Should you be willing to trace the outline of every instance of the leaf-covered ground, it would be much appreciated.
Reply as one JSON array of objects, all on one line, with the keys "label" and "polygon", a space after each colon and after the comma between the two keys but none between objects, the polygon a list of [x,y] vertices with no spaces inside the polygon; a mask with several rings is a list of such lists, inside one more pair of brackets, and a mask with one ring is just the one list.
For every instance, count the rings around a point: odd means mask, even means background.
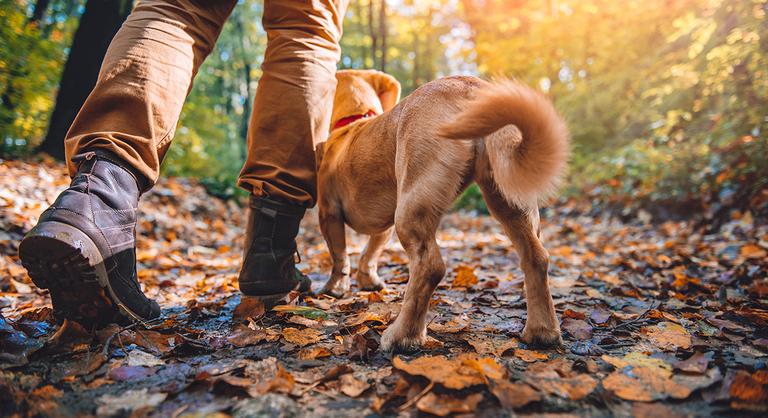
[{"label": "leaf-covered ground", "polygon": [[[583,416],[759,416],[768,412],[768,227],[737,211],[716,231],[709,231],[706,223],[682,222],[651,223],[642,213],[623,223],[597,209],[571,201],[543,210],[544,241],[551,254],[551,286],[564,334],[564,347],[550,351],[527,347],[517,339],[525,321],[522,274],[516,254],[492,218],[463,213],[447,215],[437,237],[450,270],[433,299],[429,347],[418,353],[391,356],[378,350],[379,334],[396,315],[408,275],[404,251],[394,240],[385,251],[379,271],[390,287],[385,293],[356,292],[341,300],[324,297],[297,298],[271,313],[237,293],[236,280],[242,243],[244,212],[239,206],[210,197],[197,183],[179,179],[164,180],[142,199],[138,254],[141,281],[147,293],[162,304],[164,317],[154,323],[121,328],[117,325],[93,332],[75,323],[56,324],[51,318],[47,293],[32,286],[16,255],[19,240],[68,181],[61,165],[3,160],[0,177],[0,416],[284,416],[449,415],[488,416],[556,413]],[[302,269],[312,274],[319,290],[331,265],[313,213],[308,214],[301,233]],[[364,238],[350,232],[352,257],[362,250]]]}]

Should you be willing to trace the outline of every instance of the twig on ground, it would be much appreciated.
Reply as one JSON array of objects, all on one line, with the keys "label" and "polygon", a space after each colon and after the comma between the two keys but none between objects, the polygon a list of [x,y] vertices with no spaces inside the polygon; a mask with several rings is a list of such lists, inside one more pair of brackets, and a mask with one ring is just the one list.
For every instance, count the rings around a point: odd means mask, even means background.
[{"label": "twig on ground", "polygon": [[656,301],[651,301],[651,302],[648,308],[639,315],[636,317],[626,322],[624,322],[611,328],[611,331],[615,331],[619,329],[630,325],[638,321],[644,317],[646,315],[653,309],[655,309]]},{"label": "twig on ground", "polygon": [[434,386],[434,382],[430,382],[421,392],[406,402],[398,408],[399,412],[403,412],[409,408],[428,393]]}]

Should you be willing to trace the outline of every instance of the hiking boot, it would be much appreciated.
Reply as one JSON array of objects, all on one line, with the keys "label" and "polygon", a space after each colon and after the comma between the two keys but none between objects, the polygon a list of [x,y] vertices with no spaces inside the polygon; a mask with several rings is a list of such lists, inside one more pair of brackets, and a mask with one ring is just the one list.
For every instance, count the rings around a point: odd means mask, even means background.
[{"label": "hiking boot", "polygon": [[303,207],[260,197],[251,196],[250,209],[247,228],[243,263],[238,279],[240,290],[245,295],[258,297],[264,304],[267,309],[282,301],[288,293],[294,290],[309,292],[312,282],[296,268],[296,260],[297,248],[295,240],[305,211]]},{"label": "hiking boot", "polygon": [[49,289],[55,316],[59,319],[70,319],[90,327],[99,327],[115,322],[123,324],[154,319],[160,315],[159,305],[145,296],[138,283],[136,270],[135,233],[138,200],[145,183],[141,175],[110,153],[98,151],[76,155],[73,160],[79,168],[70,185],[41,216],[39,222],[22,240],[19,247],[19,256],[33,282],[41,289]]}]

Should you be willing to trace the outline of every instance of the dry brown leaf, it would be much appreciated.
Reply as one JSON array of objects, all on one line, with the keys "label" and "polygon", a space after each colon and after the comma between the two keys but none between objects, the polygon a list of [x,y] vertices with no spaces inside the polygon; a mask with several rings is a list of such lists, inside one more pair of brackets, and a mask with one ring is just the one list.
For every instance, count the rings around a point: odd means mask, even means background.
[{"label": "dry brown leaf", "polygon": [[301,349],[298,354],[299,359],[304,360],[313,360],[319,358],[323,358],[331,356],[333,354],[326,347],[316,346]]},{"label": "dry brown leaf", "polygon": [[469,413],[474,412],[478,405],[482,400],[484,396],[480,393],[471,394],[463,398],[448,394],[442,394],[438,395],[432,392],[420,399],[416,404],[417,409],[422,412],[442,417],[458,413]]},{"label": "dry brown leaf", "polygon": [[516,339],[501,335],[469,334],[464,338],[466,342],[472,346],[478,354],[483,355],[493,354],[500,357],[507,351],[518,346],[518,342]]},{"label": "dry brown leaf", "polygon": [[65,319],[60,327],[50,338],[47,343],[50,349],[57,351],[76,351],[88,348],[93,338],[86,330],[83,326],[76,322]]},{"label": "dry brown leaf", "polygon": [[768,257],[768,251],[759,246],[755,244],[749,244],[743,245],[740,249],[740,256],[751,259],[764,259]]},{"label": "dry brown leaf", "polygon": [[450,389],[463,389],[471,386],[485,384],[488,378],[499,378],[505,373],[505,369],[492,358],[478,358],[472,355],[465,354],[454,359],[448,359],[443,356],[426,356],[417,358],[408,363],[397,356],[393,361],[393,367],[411,375],[416,375],[425,377],[434,383],[440,384]]},{"label": "dry brown leaf", "polygon": [[341,375],[339,379],[340,383],[340,388],[341,392],[350,397],[354,398],[358,397],[364,393],[371,385],[356,378],[351,373]]},{"label": "dry brown leaf", "polygon": [[455,269],[456,273],[456,276],[452,282],[451,287],[454,288],[469,288],[478,283],[478,279],[474,272],[474,268],[464,265],[460,265]]},{"label": "dry brown leaf", "polygon": [[282,330],[283,337],[286,341],[300,346],[304,346],[319,342],[323,336],[322,332],[311,328],[299,329],[288,327]]},{"label": "dry brown leaf", "polygon": [[248,390],[249,395],[256,397],[270,392],[281,393],[291,393],[295,384],[295,378],[278,362],[276,366],[276,371],[273,377],[263,380]]},{"label": "dry brown leaf", "polygon": [[674,368],[688,373],[703,374],[708,370],[709,363],[713,356],[713,352],[704,353],[700,352],[696,352],[686,360],[682,361],[678,361],[674,363]]},{"label": "dry brown leaf", "polygon": [[514,355],[524,361],[530,363],[534,362],[548,359],[548,355],[544,353],[537,352],[537,351],[522,349],[515,349]]},{"label": "dry brown leaf", "polygon": [[504,408],[511,409],[520,408],[532,402],[536,402],[542,399],[540,393],[528,385],[523,383],[510,382],[502,380],[500,381],[494,381],[491,388],[491,392],[499,401]]},{"label": "dry brown leaf", "polygon": [[444,323],[439,323],[433,322],[428,325],[428,330],[438,333],[457,333],[465,331],[469,329],[470,323],[468,317],[462,315],[456,318],[454,318]]},{"label": "dry brown leaf", "polygon": [[688,397],[693,390],[658,372],[658,368],[637,366],[635,367],[626,367],[611,374],[603,380],[603,384],[604,388],[613,392],[619,397],[626,400],[635,401],[642,401],[646,402],[663,399],[670,397],[677,399],[684,399]]},{"label": "dry brown leaf", "polygon": [[591,339],[593,330],[591,325],[588,324],[585,320],[579,319],[575,319],[568,317],[570,318],[564,318],[560,327],[565,330],[577,340],[587,340]]},{"label": "dry brown leaf", "polygon": [[690,347],[692,342],[691,336],[683,326],[670,322],[660,322],[659,324],[642,328],[640,331],[647,335],[648,339],[655,345],[661,349],[668,351],[673,351],[679,348],[686,349]]},{"label": "dry brown leaf", "polygon": [[754,404],[761,404],[765,405],[768,401],[768,374],[764,371],[759,371],[751,375],[744,371],[739,371],[736,375],[729,389],[729,393],[731,398],[739,401]]},{"label": "dry brown leaf", "polygon": [[650,357],[640,352],[632,352],[627,354],[622,358],[613,357],[608,355],[603,355],[602,359],[613,366],[617,369],[621,369],[628,366],[646,367],[655,369],[657,373],[665,377],[670,377],[672,374],[672,366],[660,359]]},{"label": "dry brown leaf", "polygon": [[237,324],[227,337],[228,342],[237,347],[243,347],[257,344],[267,339],[267,333],[262,329],[254,330],[242,324]]},{"label": "dry brown leaf", "polygon": [[233,312],[233,320],[255,319],[265,315],[265,307],[261,300],[255,297],[245,296],[241,296],[240,302]]},{"label": "dry brown leaf", "polygon": [[592,393],[599,382],[590,376],[585,374],[578,375],[574,377],[566,378],[560,377],[556,372],[552,371],[545,375],[531,376],[527,378],[527,382],[532,386],[543,392],[558,396],[565,399],[578,400],[582,399]]},{"label": "dry brown leaf", "polygon": [[349,317],[344,321],[344,324],[349,327],[357,326],[369,321],[380,322],[378,323],[384,324],[388,323],[388,319],[377,313],[369,311],[364,311]]}]

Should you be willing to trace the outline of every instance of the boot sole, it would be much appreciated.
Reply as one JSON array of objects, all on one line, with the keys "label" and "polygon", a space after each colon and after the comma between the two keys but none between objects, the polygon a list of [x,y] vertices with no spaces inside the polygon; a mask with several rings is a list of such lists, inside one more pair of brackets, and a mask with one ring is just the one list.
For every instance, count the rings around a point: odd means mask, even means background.
[{"label": "boot sole", "polygon": [[126,324],[133,322],[143,322],[142,318],[130,310],[120,302],[110,285],[103,257],[95,244],[85,233],[70,225],[53,221],[47,221],[36,226],[19,244],[19,256],[31,279],[38,288],[49,290],[56,318],[73,320],[85,326],[102,327],[110,323]]}]

